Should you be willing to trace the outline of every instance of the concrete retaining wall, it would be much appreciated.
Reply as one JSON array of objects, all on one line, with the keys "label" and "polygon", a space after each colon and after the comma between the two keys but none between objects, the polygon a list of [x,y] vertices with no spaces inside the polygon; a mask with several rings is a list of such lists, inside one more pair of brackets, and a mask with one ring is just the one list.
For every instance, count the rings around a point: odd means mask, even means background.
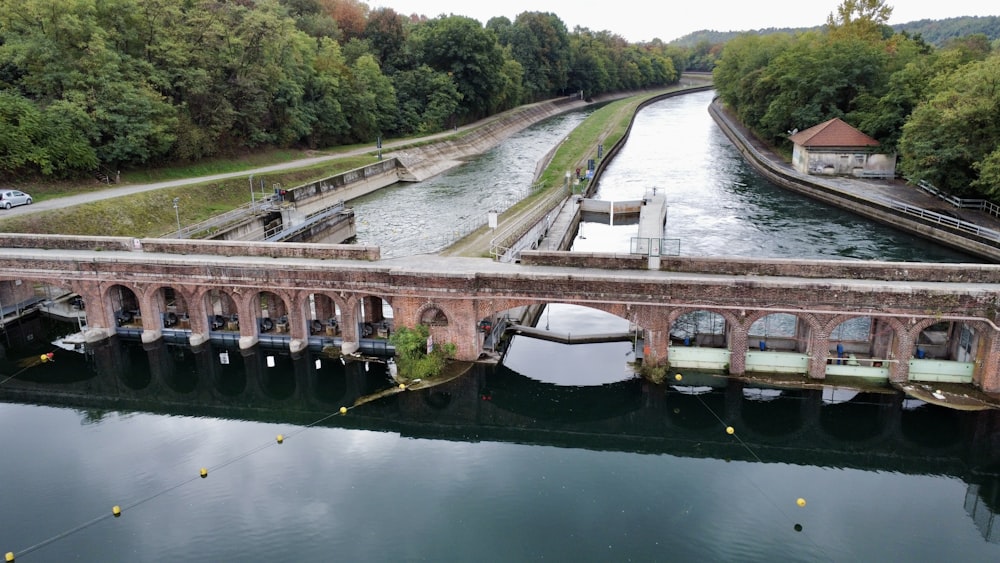
[{"label": "concrete retaining wall", "polygon": [[465,135],[423,146],[406,148],[386,155],[398,159],[405,170],[400,170],[400,180],[405,181],[422,181],[462,164],[463,159],[486,152],[495,147],[512,135],[540,121],[588,105],[585,101],[562,98],[518,108],[501,114],[490,122],[477,127]]},{"label": "concrete retaining wall", "polygon": [[1000,242],[965,232],[908,215],[879,202],[862,198],[810,181],[806,178],[790,174],[774,163],[762,157],[749,147],[749,142],[714,101],[709,107],[709,112],[720,128],[743,155],[747,162],[772,183],[814,199],[845,209],[861,216],[995,262],[1000,262]]},{"label": "concrete retaining wall", "polygon": [[32,234],[2,233],[0,237],[0,248],[25,248],[91,251],[142,251],[175,254],[189,254],[227,256],[264,256],[282,258],[343,259],[374,261],[380,259],[380,248],[371,246],[301,243],[272,243],[258,242],[250,244],[245,242],[192,239],[136,239],[125,237],[100,237],[61,235],[46,235],[42,237]]}]

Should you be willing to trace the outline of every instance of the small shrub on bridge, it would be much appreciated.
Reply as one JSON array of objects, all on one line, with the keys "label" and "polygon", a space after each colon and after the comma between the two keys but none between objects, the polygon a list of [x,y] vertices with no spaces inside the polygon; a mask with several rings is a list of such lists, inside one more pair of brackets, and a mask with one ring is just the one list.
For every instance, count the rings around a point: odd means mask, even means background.
[{"label": "small shrub on bridge", "polygon": [[427,353],[427,345],[430,334],[428,325],[419,325],[413,329],[399,327],[390,337],[390,341],[395,348],[398,373],[397,377],[402,380],[408,380],[423,379],[435,376],[442,372],[448,360],[455,355],[455,346],[451,343],[435,343],[431,352]]}]

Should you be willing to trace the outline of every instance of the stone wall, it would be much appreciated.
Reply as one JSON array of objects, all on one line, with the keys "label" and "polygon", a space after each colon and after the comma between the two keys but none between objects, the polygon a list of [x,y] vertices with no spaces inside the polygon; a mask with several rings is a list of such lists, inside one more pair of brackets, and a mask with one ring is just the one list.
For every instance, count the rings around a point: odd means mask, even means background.
[{"label": "stone wall", "polygon": [[262,256],[280,258],[340,259],[376,261],[381,257],[379,247],[341,244],[283,243],[187,240],[177,239],[142,239],[141,243],[143,251],[172,254],[190,254],[228,256]]},{"label": "stone wall", "polygon": [[[1000,278],[1000,264],[958,264],[833,260],[747,259],[727,257],[661,257],[661,271],[738,276],[764,276],[842,279],[859,279],[901,282],[997,283]],[[623,254],[533,250],[521,252],[521,264],[533,265],[607,269],[611,270],[646,269],[645,256]]]}]

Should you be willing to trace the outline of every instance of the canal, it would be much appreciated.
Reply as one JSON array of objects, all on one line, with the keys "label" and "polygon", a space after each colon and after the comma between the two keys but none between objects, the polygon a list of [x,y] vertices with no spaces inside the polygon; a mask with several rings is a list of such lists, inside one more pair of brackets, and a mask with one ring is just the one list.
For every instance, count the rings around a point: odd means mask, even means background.
[{"label": "canal", "polygon": [[[210,345],[197,353],[184,346],[113,341],[85,350],[65,350],[49,344],[77,327],[36,317],[8,328],[0,361],[0,491],[0,551],[17,553],[17,561],[329,561],[522,561],[529,560],[636,561],[997,560],[1000,556],[1000,419],[995,411],[959,412],[911,400],[885,388],[782,390],[691,372],[663,387],[648,384],[631,373],[632,342],[573,346],[515,337],[501,366],[479,366],[443,387],[395,394],[339,413],[360,397],[392,387],[383,364],[334,360],[312,351],[296,357],[260,346],[245,352]],[[725,242],[711,246],[694,230],[703,211],[686,211],[711,193],[731,187],[731,245],[758,257],[832,241],[819,255],[889,259],[959,260],[920,241],[847,239],[857,224],[819,236],[802,241],[773,214],[806,204],[774,201],[728,151],[696,94],[659,103],[641,112],[628,148],[642,135],[641,121],[661,111],[680,121],[657,121],[662,148],[673,134],[716,151],[718,183],[658,177],[652,184],[671,191],[668,236],[680,238],[682,252],[724,253]],[[524,180],[504,184],[509,175],[522,174],[582,117],[571,115],[535,127],[512,140],[534,148],[513,151],[526,161],[515,168],[490,155],[439,177],[436,184],[402,185],[372,196],[412,210],[439,196],[471,190],[438,211],[428,210],[410,222],[359,209],[359,239],[388,241],[387,257],[433,251],[461,224],[514,196]],[[629,330],[629,323],[585,309],[554,304],[539,317],[539,325],[562,332]],[[611,168],[602,183],[602,197],[632,199],[628,192],[603,191],[626,183]],[[737,205],[752,206],[764,226],[736,227]],[[584,239],[596,243],[618,237],[588,223]],[[392,227],[362,235],[362,220]],[[892,241],[913,247],[899,252]],[[762,238],[743,243],[756,230]],[[54,362],[39,359],[53,350]],[[821,208],[805,216],[830,214]]]}]

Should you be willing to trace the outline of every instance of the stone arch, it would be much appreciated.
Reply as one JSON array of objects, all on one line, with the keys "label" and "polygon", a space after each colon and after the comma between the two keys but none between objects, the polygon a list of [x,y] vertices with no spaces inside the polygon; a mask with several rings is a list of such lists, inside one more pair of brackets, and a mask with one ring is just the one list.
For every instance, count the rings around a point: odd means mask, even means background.
[{"label": "stone arch", "polygon": [[159,284],[149,287],[144,300],[149,314],[153,316],[161,328],[176,329],[191,329],[192,305],[196,302],[192,297],[194,292],[190,291],[187,287],[182,285]]},{"label": "stone arch", "polygon": [[446,308],[434,302],[429,302],[418,308],[416,315],[417,323],[432,326],[448,326],[450,317],[446,311]]},{"label": "stone arch", "polygon": [[[754,338],[760,338],[768,348],[776,348],[789,351],[804,352],[810,352],[811,336],[822,329],[822,325],[816,315],[806,312],[756,310],[746,316],[745,323],[748,341]],[[781,315],[789,317],[795,320],[791,331],[779,332],[785,327],[777,326],[773,337],[768,333],[772,330],[767,318]],[[754,334],[755,327],[760,321],[764,321],[764,334]]]},{"label": "stone arch", "polygon": [[[351,308],[355,322],[357,334],[360,338],[386,338],[393,329],[396,312],[393,306],[393,298],[378,294],[365,292],[353,295]],[[389,306],[390,316],[385,315],[385,305]]]},{"label": "stone arch", "polygon": [[241,314],[243,307],[243,300],[241,295],[221,287],[207,286],[194,291],[192,302],[201,304],[202,318],[196,319],[197,322],[206,322],[206,332],[239,332]]},{"label": "stone arch", "polygon": [[344,323],[343,316],[346,309],[345,301],[342,295],[336,292],[329,291],[325,292],[319,291],[302,290],[295,293],[292,303],[296,307],[303,326],[303,333],[314,336],[334,337],[340,334]]},{"label": "stone arch", "polygon": [[105,287],[101,296],[102,303],[104,304],[106,316],[114,321],[114,326],[119,327],[142,328],[141,303],[142,293],[139,289],[124,283],[113,283]]},{"label": "stone arch", "polygon": [[287,291],[280,288],[268,288],[256,292],[251,296],[250,301],[252,312],[252,317],[257,334],[271,333],[276,334],[289,334],[289,305],[292,301]]},{"label": "stone arch", "polygon": [[[702,345],[712,347],[727,347],[729,340],[729,334],[734,327],[738,327],[742,325],[741,319],[732,310],[707,307],[702,308],[688,307],[679,307],[671,310],[667,316],[668,329],[671,333],[671,338],[676,338],[683,342],[682,333],[674,329],[681,329],[678,325],[682,318],[701,312],[712,314],[713,333],[705,333],[699,342],[697,329],[691,336],[694,338],[693,343],[698,346]],[[715,318],[721,318],[720,332],[716,333],[714,329]]]}]

